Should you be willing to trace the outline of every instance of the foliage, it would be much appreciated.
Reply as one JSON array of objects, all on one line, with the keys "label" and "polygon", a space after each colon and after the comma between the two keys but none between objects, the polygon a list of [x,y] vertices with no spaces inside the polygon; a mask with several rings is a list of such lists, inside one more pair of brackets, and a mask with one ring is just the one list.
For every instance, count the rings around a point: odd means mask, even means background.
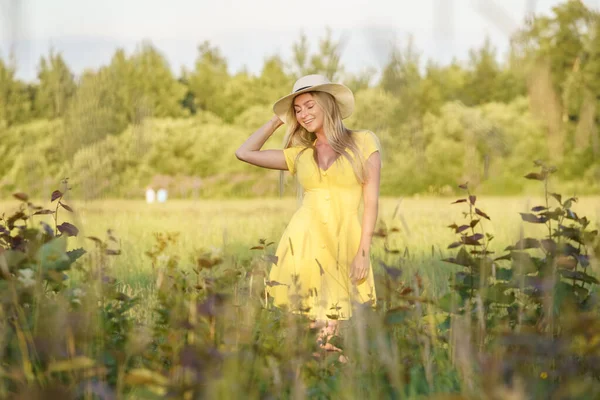
[{"label": "foliage", "polygon": [[38,117],[51,119],[63,117],[70,101],[76,90],[76,84],[73,75],[60,53],[56,53],[52,49],[47,58],[41,58],[38,73],[39,86],[36,93],[34,108],[38,113]]},{"label": "foliage", "polygon": [[[263,238],[251,244],[252,232],[265,232],[262,226],[250,232],[233,209],[222,211],[242,233],[243,242],[209,248],[210,229],[194,235],[187,229],[219,224],[214,218],[214,204],[202,215],[179,204],[162,212],[179,212],[186,224],[167,225],[164,216],[140,218],[135,205],[120,204],[95,218],[105,221],[125,213],[131,216],[121,224],[143,226],[154,245],[135,243],[141,236],[119,238],[109,229],[105,240],[87,235],[87,252],[71,247],[82,233],[64,218],[73,216],[69,179],[49,196],[46,207],[35,206],[23,192],[14,195],[22,203],[16,213],[0,220],[0,268],[5,288],[0,310],[9,322],[0,326],[1,348],[5,373],[0,380],[2,397],[43,397],[58,394],[62,397],[136,398],[193,397],[280,397],[304,394],[319,398],[421,398],[440,393],[451,393],[455,396],[505,398],[508,392],[524,397],[542,397],[552,389],[567,397],[576,398],[577,388],[569,385],[571,371],[594,371],[586,362],[586,353],[594,354],[595,291],[589,291],[588,300],[571,307],[570,293],[582,293],[579,277],[591,281],[600,249],[598,240],[579,251],[579,266],[565,271],[588,274],[561,278],[570,286],[575,277],[577,285],[558,290],[554,313],[547,314],[547,296],[535,294],[537,274],[528,274],[530,286],[497,290],[518,280],[507,260],[499,260],[487,287],[467,288],[463,313],[448,314],[460,294],[437,298],[447,287],[438,287],[427,275],[440,265],[428,258],[417,264],[415,258],[395,248],[393,235],[409,227],[394,224],[400,213],[397,207],[388,228],[377,229],[375,246],[383,251],[373,258],[378,297],[375,308],[357,306],[352,320],[341,325],[339,333],[325,339],[322,349],[317,342],[317,331],[304,316],[274,308],[265,291],[269,269],[275,261],[273,241]],[[558,198],[565,214],[552,224],[557,254],[579,248],[568,225],[586,221],[573,210],[574,200]],[[461,244],[470,249],[483,224],[478,222],[473,230],[458,227]],[[468,192],[469,222],[487,215],[473,194]],[[541,248],[508,249],[507,256],[520,252],[542,259]],[[515,303],[523,304],[521,320],[506,311]],[[593,378],[584,384],[587,395],[598,393]],[[121,278],[136,270],[143,286],[126,279]],[[532,318],[546,318],[553,314],[553,325],[536,323]],[[256,206],[273,213],[279,212],[261,200]],[[514,246],[531,247],[536,242],[529,238]],[[472,260],[482,260],[491,254],[469,254]],[[517,382],[525,376],[530,383],[522,390]],[[549,210],[538,208],[533,213],[537,219]],[[458,287],[471,281],[466,279],[450,283]],[[573,244],[561,249],[560,240]],[[529,178],[543,178],[543,170]],[[93,222],[82,212],[80,220]],[[145,257],[134,250],[147,249]],[[555,364],[543,364],[552,356]],[[141,230],[131,225],[129,233]],[[186,252],[184,243],[194,247]],[[196,221],[207,218],[204,226]],[[263,222],[263,213],[255,219]]]},{"label": "foliage", "polygon": [[[522,237],[513,245],[506,247],[506,254],[495,258],[489,244],[495,238],[484,229],[484,221],[491,219],[477,204],[477,197],[470,192],[467,184],[461,185],[468,195],[454,202],[467,205],[466,222],[448,226],[460,237],[447,248],[461,248],[456,255],[444,260],[462,267],[451,281],[452,292],[440,299],[440,307],[463,321],[472,320],[474,347],[482,360],[489,356],[485,367],[504,371],[502,381],[510,385],[520,380],[530,395],[548,398],[558,391],[563,396],[574,386],[585,382],[587,393],[599,393],[598,371],[593,361],[598,354],[592,350],[595,337],[589,329],[599,325],[597,292],[593,286],[600,283],[589,271],[592,259],[598,256],[599,230],[590,230],[591,221],[572,210],[577,197],[563,199],[562,195],[549,192],[549,178],[557,169],[536,160],[540,171],[527,174],[526,179],[544,182],[544,204],[533,206],[530,212],[520,213],[523,222],[545,226],[546,234],[543,238]],[[500,379],[481,377],[482,381]]]},{"label": "foliage", "polygon": [[[61,189],[53,192],[50,198],[53,209],[35,206],[23,192],[14,194],[22,205],[14,215],[3,217],[0,232],[0,263],[3,289],[0,310],[9,322],[0,327],[3,364],[10,367],[0,380],[2,397],[41,397],[59,394],[63,397],[88,396],[107,398],[129,396],[149,398],[172,397],[271,396],[304,392],[316,397],[347,396],[358,393],[369,398],[407,396],[430,393],[436,390],[436,375],[456,386],[455,376],[448,372],[448,359],[443,350],[431,350],[432,341],[420,307],[422,282],[412,286],[399,280],[403,272],[398,267],[384,264],[387,274],[379,277],[382,297],[378,311],[357,307],[355,320],[360,324],[344,326],[344,335],[328,337],[326,342],[349,355],[352,368],[341,363],[338,354],[318,347],[315,329],[309,327],[305,317],[284,312],[273,307],[264,290],[269,266],[276,261],[268,248],[274,243],[262,238],[253,250],[261,252],[248,263],[231,263],[221,249],[198,249],[191,257],[192,271],[182,268],[184,260],[174,251],[180,238],[178,233],[160,232],[155,234],[155,245],[146,254],[152,267],[156,299],[147,324],[135,324],[131,314],[139,306],[139,300],[121,291],[115,279],[108,275],[113,258],[121,253],[119,241],[109,229],[106,240],[93,236],[86,237],[95,248],[88,253],[82,249],[67,250],[67,237],[76,237],[80,232],[73,224],[59,221],[59,212],[74,212],[65,200],[70,187],[66,179]],[[45,216],[54,218],[54,229],[43,220],[38,230],[32,221]],[[351,332],[371,326],[362,340]],[[222,382],[238,382],[233,387]],[[80,279],[69,283],[79,273]]]},{"label": "foliage", "polygon": [[[598,193],[600,168],[599,94],[598,13],[579,1],[569,1],[555,7],[551,14],[531,17],[511,39],[510,53],[502,61],[488,39],[467,58],[442,65],[424,59],[412,40],[392,48],[388,60],[380,71],[370,68],[356,74],[346,73],[339,64],[344,42],[327,30],[314,50],[304,34],[292,46],[292,57],[286,61],[276,54],[265,59],[259,75],[243,70],[232,73],[222,52],[208,41],[199,46],[195,66],[175,77],[161,52],[147,41],[130,54],[118,48],[109,63],[96,71],[86,70],[76,81],[60,53],[52,51],[38,63],[38,82],[26,83],[17,79],[15,62],[0,60],[0,196],[5,197],[18,190],[42,197],[52,183],[65,176],[72,177],[75,197],[86,198],[141,196],[144,187],[160,184],[169,186],[174,197],[277,196],[277,175],[237,162],[231,152],[272,115],[272,102],[288,93],[295,78],[304,73],[323,73],[354,88],[357,109],[346,123],[350,129],[371,129],[382,139],[384,165],[394,165],[394,170],[382,169],[382,195],[396,196],[417,194],[448,195],[456,193],[455,184],[467,180],[480,194],[517,194],[527,190],[527,184],[516,179],[532,158],[546,158],[559,168],[556,176],[561,189],[584,194]],[[264,148],[281,148],[282,127]]]},{"label": "foliage", "polygon": [[[37,396],[41,390],[47,393],[65,393],[69,386],[92,393],[99,394],[106,389],[98,377],[113,385],[117,384],[127,365],[127,338],[132,326],[128,312],[137,302],[116,290],[115,281],[106,274],[107,256],[119,254],[119,250],[110,247],[96,237],[88,237],[98,245],[96,251],[92,252],[85,266],[77,261],[88,253],[82,248],[67,250],[68,238],[78,236],[80,230],[68,222],[57,223],[60,210],[72,213],[73,209],[65,203],[65,194],[71,189],[65,179],[62,189],[53,191],[50,201],[56,204],[53,210],[34,205],[25,193],[15,193],[14,197],[21,201],[21,207],[11,216],[2,216],[0,228],[0,260],[2,295],[0,299],[1,311],[6,323],[2,325],[2,363],[10,372],[2,376],[0,388],[3,397],[14,397],[17,393],[25,397]],[[87,284],[69,285],[69,278],[79,269]],[[41,218],[50,214],[54,220],[54,228]],[[110,233],[109,240],[117,241]]]}]

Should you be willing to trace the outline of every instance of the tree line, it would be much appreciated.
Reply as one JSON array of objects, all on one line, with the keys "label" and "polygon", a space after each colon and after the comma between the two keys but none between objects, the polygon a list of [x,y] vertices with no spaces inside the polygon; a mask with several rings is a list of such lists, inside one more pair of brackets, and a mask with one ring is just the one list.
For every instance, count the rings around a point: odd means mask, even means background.
[{"label": "tree line", "polygon": [[[288,93],[296,77],[309,73],[320,73],[349,86],[355,93],[358,109],[346,125],[375,131],[382,141],[384,152],[383,194],[449,193],[454,184],[463,179],[480,186],[480,193],[517,193],[524,189],[518,177],[536,157],[559,166],[560,179],[566,189],[582,193],[600,190],[600,16],[579,0],[565,2],[553,8],[551,15],[531,17],[510,40],[510,52],[501,59],[489,41],[470,51],[468,59],[443,64],[424,59],[411,41],[393,49],[381,72],[369,69],[353,75],[344,70],[341,60],[342,46],[330,30],[319,41],[317,51],[312,51],[304,34],[293,45],[290,61],[275,55],[266,58],[258,75],[244,70],[230,74],[226,58],[209,42],[200,43],[194,67],[175,74],[162,53],[149,42],[142,42],[131,55],[118,48],[108,64],[75,77],[60,53],[53,50],[40,59],[36,81],[27,83],[16,78],[17,67],[11,58],[0,61],[0,196],[19,188],[38,194],[67,175],[73,183],[74,193],[84,197],[128,196],[151,184],[167,186],[180,197],[277,195],[276,175],[231,161],[234,148],[271,115],[270,107],[277,98]],[[279,147],[281,141],[267,145]]]}]

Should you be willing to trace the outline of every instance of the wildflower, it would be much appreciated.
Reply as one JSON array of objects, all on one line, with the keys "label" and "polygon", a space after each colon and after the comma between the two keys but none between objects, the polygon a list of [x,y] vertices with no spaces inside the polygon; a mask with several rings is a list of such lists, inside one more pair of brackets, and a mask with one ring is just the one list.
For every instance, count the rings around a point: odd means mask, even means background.
[{"label": "wildflower", "polygon": [[29,287],[35,285],[34,272],[31,268],[27,268],[25,269],[19,270],[19,275],[18,279],[25,287]]},{"label": "wildflower", "polygon": [[542,380],[543,378],[544,380],[548,378],[548,376],[547,372],[541,372],[540,376]]}]

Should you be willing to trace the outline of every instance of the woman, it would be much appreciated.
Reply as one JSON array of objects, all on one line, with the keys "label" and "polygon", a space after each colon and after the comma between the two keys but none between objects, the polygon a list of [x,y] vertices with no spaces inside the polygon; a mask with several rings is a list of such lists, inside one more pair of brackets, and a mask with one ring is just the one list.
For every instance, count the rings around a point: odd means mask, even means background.
[{"label": "woman", "polygon": [[[340,84],[331,83],[325,76],[310,75],[300,78],[295,84],[291,94],[280,99],[273,106],[275,116],[250,136],[235,153],[238,159],[260,167],[291,171],[303,188],[303,203],[290,220],[276,251],[277,263],[272,265],[267,289],[275,305],[306,314],[320,326],[329,325],[328,332],[334,332],[337,320],[347,320],[352,316],[352,303],[375,303],[376,299],[370,255],[371,241],[377,218],[381,161],[377,136],[368,131],[351,131],[344,126],[342,120],[350,116],[354,107],[354,98],[351,90]],[[284,150],[261,150],[262,146],[280,125],[288,124]],[[361,197],[364,201],[364,210],[361,223],[359,212]]]}]

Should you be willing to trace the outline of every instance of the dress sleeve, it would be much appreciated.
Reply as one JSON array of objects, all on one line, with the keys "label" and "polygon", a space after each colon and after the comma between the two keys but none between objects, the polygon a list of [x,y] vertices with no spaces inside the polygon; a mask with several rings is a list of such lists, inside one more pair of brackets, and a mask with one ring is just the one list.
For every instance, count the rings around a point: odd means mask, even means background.
[{"label": "dress sleeve", "polygon": [[296,170],[296,159],[299,152],[304,148],[300,147],[291,147],[283,150],[286,162],[288,169],[292,175],[295,174]]},{"label": "dress sleeve", "polygon": [[378,138],[373,132],[369,131],[364,131],[362,139],[362,146],[361,146],[363,154],[364,159],[367,160],[372,153],[376,152],[380,152],[380,158],[381,156],[381,146]]}]

